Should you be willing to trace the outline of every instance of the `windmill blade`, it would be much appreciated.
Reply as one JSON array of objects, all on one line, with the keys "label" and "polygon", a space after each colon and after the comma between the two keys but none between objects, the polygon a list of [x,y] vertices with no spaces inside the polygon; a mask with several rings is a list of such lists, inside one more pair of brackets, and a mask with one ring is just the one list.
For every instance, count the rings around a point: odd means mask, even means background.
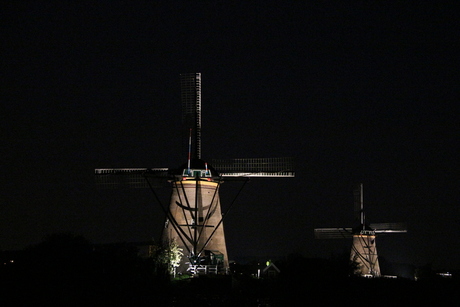
[{"label": "windmill blade", "polygon": [[218,171],[222,177],[295,177],[295,173],[293,169],[294,161],[292,157],[284,157],[280,158],[251,158],[229,159],[216,159],[212,160],[213,167],[218,170]]},{"label": "windmill blade", "polygon": [[111,169],[95,169],[95,178],[96,184],[100,185],[105,188],[116,188],[122,186],[133,188],[150,188],[149,181],[151,185],[157,186],[164,182],[170,175],[168,169],[169,168],[113,168]]},{"label": "windmill blade", "polygon": [[353,234],[353,229],[351,228],[316,228],[315,230],[314,228],[315,239],[337,239],[348,238],[352,238]]},{"label": "windmill blade", "polygon": [[364,208],[363,201],[363,184],[361,183],[357,184],[353,191],[354,201],[354,208],[355,220],[359,221],[361,225],[365,224]]},{"label": "windmill blade", "polygon": [[184,131],[184,145],[186,144],[190,129],[192,132],[192,150],[191,148],[192,159],[201,159],[201,73],[187,73],[185,74],[180,74],[181,97],[182,107],[182,120]]},{"label": "windmill blade", "polygon": [[407,225],[404,223],[371,223],[373,224],[369,224],[369,227],[375,231],[375,233],[406,233],[407,231]]}]

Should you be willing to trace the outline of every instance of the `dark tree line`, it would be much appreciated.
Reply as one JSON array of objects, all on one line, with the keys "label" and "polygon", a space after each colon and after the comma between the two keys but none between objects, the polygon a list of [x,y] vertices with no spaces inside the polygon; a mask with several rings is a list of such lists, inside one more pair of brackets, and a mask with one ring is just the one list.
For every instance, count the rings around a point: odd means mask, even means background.
[{"label": "dark tree line", "polygon": [[[314,259],[306,258],[299,254],[293,254],[274,262],[281,272],[274,278],[254,278],[255,268],[261,268],[259,262],[232,266],[232,276],[204,277],[172,281],[164,260],[159,257],[140,257],[138,248],[132,244],[93,245],[81,236],[66,233],[50,235],[40,243],[18,252],[0,252],[1,263],[0,270],[0,306],[34,306],[38,305],[83,306],[107,305],[128,306],[141,304],[159,306],[193,306],[197,305],[214,306],[283,306],[291,302],[302,304],[329,305],[371,302],[375,306],[426,303],[438,304],[459,298],[459,280],[436,280],[429,278],[421,282],[406,279],[388,280],[383,279],[369,280],[361,278],[350,278],[350,268],[348,264],[348,255],[344,254],[330,259]],[[431,270],[426,269],[428,278]]]},{"label": "dark tree line", "polygon": [[160,303],[165,294],[167,282],[170,278],[164,274],[165,270],[158,270],[157,265],[151,258],[142,258],[138,256],[138,250],[136,246],[129,244],[103,245],[92,245],[84,237],[67,234],[54,234],[45,238],[43,242],[11,255],[3,255],[4,262],[0,272],[3,303],[18,305],[53,304],[61,304],[79,306],[86,304],[98,304],[107,305],[111,303],[123,304],[142,303]]}]

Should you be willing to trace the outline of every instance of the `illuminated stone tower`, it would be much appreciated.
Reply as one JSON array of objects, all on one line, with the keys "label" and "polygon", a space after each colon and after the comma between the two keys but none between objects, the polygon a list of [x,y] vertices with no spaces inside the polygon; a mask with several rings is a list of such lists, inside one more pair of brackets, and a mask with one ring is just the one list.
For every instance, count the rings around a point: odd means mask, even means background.
[{"label": "illuminated stone tower", "polygon": [[370,231],[363,231],[359,234],[354,234],[350,258],[351,263],[354,265],[354,275],[365,276],[379,277],[381,276],[376,246],[376,237],[374,231],[368,230]]},{"label": "illuminated stone tower", "polygon": [[214,169],[210,169],[203,160],[192,160],[190,168],[184,168],[181,176],[177,176],[172,183],[173,189],[169,208],[170,216],[167,221],[164,234],[167,242],[176,242],[186,255],[178,268],[178,272],[184,272],[188,270],[192,273],[209,273],[228,272],[228,258],[222,216],[219,194],[220,182]]}]

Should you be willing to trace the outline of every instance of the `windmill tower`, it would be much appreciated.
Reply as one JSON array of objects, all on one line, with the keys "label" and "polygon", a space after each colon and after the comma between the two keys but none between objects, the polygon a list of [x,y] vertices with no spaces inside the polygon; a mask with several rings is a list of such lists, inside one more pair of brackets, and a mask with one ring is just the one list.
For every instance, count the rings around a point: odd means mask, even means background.
[{"label": "windmill tower", "polygon": [[363,203],[363,184],[359,184],[354,191],[354,205],[355,219],[360,222],[356,227],[340,228],[320,228],[314,229],[315,238],[320,239],[333,239],[352,238],[352,246],[350,256],[350,263],[354,265],[353,269],[353,273],[358,276],[367,277],[380,277],[381,275],[376,245],[376,238],[378,234],[393,233],[407,233],[405,225],[401,223],[381,223],[367,224],[366,221]]},{"label": "windmill tower", "polygon": [[[183,250],[184,256],[178,266],[177,272],[196,274],[200,273],[209,274],[228,271],[228,257],[224,232],[223,221],[227,214],[222,214],[222,210],[219,195],[220,187],[224,181],[242,181],[240,192],[249,179],[253,177],[277,178],[282,177],[294,177],[292,158],[223,159],[212,161],[212,165],[201,159],[201,73],[180,74],[184,144],[188,145],[187,161],[178,168],[133,168],[95,169],[96,182],[107,187],[115,187],[121,184],[137,188],[150,188],[164,213],[166,218],[162,239],[169,243],[174,242]],[[156,191],[157,184],[165,181],[170,182],[172,189],[169,205],[165,206],[158,197]],[[227,209],[225,213],[229,212],[238,195],[239,191]]]}]

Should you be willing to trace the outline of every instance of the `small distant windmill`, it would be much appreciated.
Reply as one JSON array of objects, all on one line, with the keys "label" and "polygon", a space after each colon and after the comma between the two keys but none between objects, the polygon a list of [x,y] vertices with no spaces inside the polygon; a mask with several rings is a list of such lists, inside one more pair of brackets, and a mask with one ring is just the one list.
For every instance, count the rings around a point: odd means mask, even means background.
[{"label": "small distant windmill", "polygon": [[[238,193],[228,208],[226,213],[230,210],[238,195],[248,180],[253,177],[295,177],[292,158],[221,159],[212,161],[212,165],[201,159],[201,73],[196,73],[180,75],[184,145],[188,143],[188,161],[178,168],[133,168],[95,169],[96,182],[107,187],[115,187],[121,184],[137,188],[150,188],[166,216],[166,221],[162,239],[167,242],[174,242],[183,250],[186,257],[179,265],[176,272],[183,273],[188,271],[194,274],[201,273],[215,273],[228,271],[228,258],[223,225],[223,221],[226,214],[222,215],[219,194],[220,185],[226,180],[242,180],[243,184]],[[159,182],[171,182],[172,190],[169,206],[164,206],[158,197],[155,188]]]},{"label": "small distant windmill", "polygon": [[381,275],[376,246],[376,236],[380,234],[395,233],[407,233],[405,224],[401,223],[375,223],[367,224],[366,222],[363,204],[363,184],[359,184],[354,191],[354,209],[359,225],[353,228],[320,228],[314,229],[315,239],[333,239],[352,238],[353,240],[350,256],[350,261],[354,266],[354,274],[358,276],[369,277],[380,277]]}]

